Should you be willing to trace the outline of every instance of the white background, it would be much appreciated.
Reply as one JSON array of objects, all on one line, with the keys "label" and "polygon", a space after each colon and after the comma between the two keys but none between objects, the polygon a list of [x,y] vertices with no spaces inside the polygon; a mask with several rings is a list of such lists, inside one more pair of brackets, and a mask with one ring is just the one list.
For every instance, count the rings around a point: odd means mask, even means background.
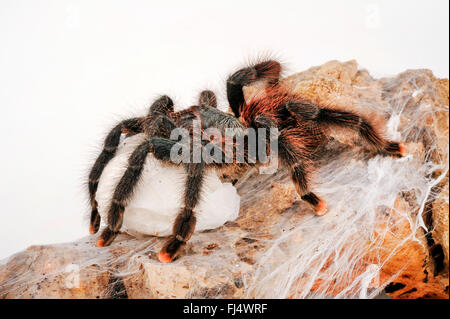
[{"label": "white background", "polygon": [[98,154],[100,145],[108,129],[119,119],[144,113],[151,100],[159,94],[167,93],[173,97],[179,107],[186,107],[194,103],[201,89],[210,88],[219,93],[222,110],[226,108],[224,96],[226,76],[251,58],[261,53],[272,52],[288,64],[290,74],[333,59],[344,60],[355,59],[375,76],[393,75],[410,68],[430,68],[437,77],[448,77],[449,61],[449,5],[447,0],[401,1],[316,1],[149,1],[0,1],[0,98],[2,134],[0,164],[0,259],[30,245],[70,241],[88,234],[87,218],[88,210],[85,183],[89,166]]}]

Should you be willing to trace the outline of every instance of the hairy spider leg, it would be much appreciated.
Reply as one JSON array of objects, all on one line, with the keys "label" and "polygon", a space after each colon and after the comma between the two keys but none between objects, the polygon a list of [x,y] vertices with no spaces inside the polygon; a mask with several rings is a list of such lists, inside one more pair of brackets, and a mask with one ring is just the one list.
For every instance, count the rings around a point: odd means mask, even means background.
[{"label": "hairy spider leg", "polygon": [[239,118],[240,113],[240,109],[245,103],[243,91],[243,87],[260,80],[267,79],[270,84],[275,84],[279,79],[281,71],[281,66],[279,62],[271,60],[265,61],[249,67],[241,69],[232,74],[227,80],[227,96],[230,107],[236,117]]},{"label": "hairy spider leg", "polygon": [[[173,261],[180,252],[182,248],[190,238],[194,232],[196,224],[196,219],[194,210],[199,201],[203,184],[205,163],[203,157],[201,157],[201,163],[193,163],[193,148],[190,148],[190,162],[184,165],[187,178],[184,186],[183,205],[173,224],[172,235],[168,237],[158,255],[159,260],[165,263]],[[170,161],[170,153],[173,146],[177,142],[169,139],[156,137],[151,139],[154,148],[155,156],[162,161]],[[185,111],[187,116],[178,122],[185,128],[189,128],[191,141],[194,133],[192,129],[193,120],[198,119],[201,113],[198,108],[194,106]],[[210,101],[216,101],[214,93],[210,91],[204,91],[200,94],[199,101],[200,106],[212,106]],[[221,120],[219,116],[216,120],[219,124]],[[201,148],[206,141],[201,141]]]},{"label": "hairy spider leg", "polygon": [[319,107],[319,106],[304,102],[289,102],[284,106],[293,114],[304,120],[311,120],[323,125],[334,125],[355,130],[368,144],[374,146],[381,154],[396,157],[406,156],[407,150],[404,144],[387,140],[382,137],[368,120],[357,114],[351,112]]},{"label": "hairy spider leg", "polygon": [[142,128],[141,124],[142,118],[132,118],[123,121],[116,125],[108,134],[104,142],[104,146],[102,151],[96,160],[90,172],[89,176],[88,187],[91,207],[90,226],[90,233],[93,234],[97,232],[99,228],[101,219],[98,210],[98,205],[95,199],[98,183],[101,175],[105,167],[115,154],[120,141],[121,133],[133,134],[142,132]]},{"label": "hairy spider leg", "polygon": [[312,155],[320,144],[324,137],[322,131],[306,125],[299,127],[284,129],[280,132],[279,143],[279,158],[291,169],[291,177],[297,192],[303,200],[310,204],[315,210],[316,215],[324,215],[327,211],[327,205],[325,201],[321,199],[315,194],[309,190],[309,173],[312,169]]},{"label": "hairy spider leg", "polygon": [[123,212],[125,208],[126,202],[130,197],[141,175],[147,154],[150,152],[150,141],[145,141],[138,146],[133,152],[128,161],[128,166],[124,174],[115,189],[108,213],[107,227],[103,231],[97,243],[97,246],[101,247],[109,245],[117,235],[122,224],[123,218]]},{"label": "hairy spider leg", "polygon": [[184,190],[184,206],[176,218],[173,227],[171,236],[166,241],[158,256],[161,262],[170,262],[177,256],[180,251],[180,249],[190,238],[195,230],[196,220],[194,209],[200,199],[201,189],[204,178],[204,171],[205,163],[190,163],[185,165],[185,169],[187,174],[187,178]]}]

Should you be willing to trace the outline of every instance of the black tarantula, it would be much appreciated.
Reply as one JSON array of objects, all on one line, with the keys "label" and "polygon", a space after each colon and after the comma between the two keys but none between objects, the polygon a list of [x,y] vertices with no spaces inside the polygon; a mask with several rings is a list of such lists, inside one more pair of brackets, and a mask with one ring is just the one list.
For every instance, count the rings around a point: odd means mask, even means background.
[{"label": "black tarantula", "polygon": [[[100,247],[109,245],[118,234],[122,224],[124,210],[139,180],[147,154],[152,153],[157,159],[169,163],[171,150],[177,141],[169,138],[171,131],[176,128],[186,128],[192,133],[193,120],[200,120],[201,129],[217,128],[221,131],[228,128],[246,129],[251,128],[278,128],[277,143],[280,162],[290,168],[293,182],[299,195],[314,208],[317,215],[324,215],[327,210],[327,203],[308,189],[308,178],[312,168],[313,156],[326,139],[327,127],[334,126],[355,130],[371,146],[383,155],[400,157],[405,155],[406,151],[404,144],[383,139],[368,119],[349,111],[315,105],[290,92],[279,83],[281,65],[277,61],[269,60],[238,70],[227,79],[227,97],[232,114],[219,111],[214,93],[210,91],[203,91],[200,95],[199,104],[178,112],[174,112],[172,100],[167,95],[157,99],[151,106],[147,116],[125,120],[114,127],[106,137],[103,150],[92,167],[89,177],[89,190],[91,207],[90,234],[96,233],[101,225],[95,197],[99,179],[105,166],[114,156],[122,134],[128,136],[143,132],[149,137],[134,150],[128,161],[128,167],[116,187],[108,211],[107,226],[101,234],[96,245]],[[161,262],[171,262],[178,254],[181,248],[190,238],[194,231],[196,223],[195,208],[199,200],[205,169],[209,167],[222,167],[236,163],[207,163],[203,160],[199,163],[183,163],[187,176],[184,192],[184,204],[174,222],[172,235],[168,237],[158,256]],[[267,84],[264,94],[255,96],[247,103],[244,99],[243,87],[263,79]],[[251,161],[245,156],[247,164],[256,165],[261,161]],[[266,142],[273,137],[268,135],[264,137]]]}]

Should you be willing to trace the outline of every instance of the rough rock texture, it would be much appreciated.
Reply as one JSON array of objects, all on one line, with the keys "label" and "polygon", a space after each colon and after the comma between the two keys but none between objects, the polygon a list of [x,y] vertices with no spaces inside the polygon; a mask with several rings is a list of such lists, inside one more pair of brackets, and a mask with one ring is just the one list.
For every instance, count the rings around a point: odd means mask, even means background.
[{"label": "rough rock texture", "polygon": [[[291,182],[289,172],[282,168],[275,175],[260,175],[257,170],[222,172],[222,179],[234,182],[241,197],[241,207],[238,219],[214,230],[194,234],[180,258],[171,264],[159,264],[156,255],[164,240],[159,238],[134,238],[123,233],[107,248],[94,248],[95,236],[84,238],[72,243],[31,247],[0,262],[0,298],[231,298],[255,297],[290,298],[315,297],[373,297],[383,290],[393,298],[448,298],[448,237],[448,122],[449,80],[435,78],[429,70],[409,70],[392,78],[374,79],[354,61],[343,63],[332,61],[284,79],[282,83],[312,102],[331,107],[344,107],[361,113],[384,126],[392,138],[401,139],[407,143],[411,158],[404,165],[428,165],[430,174],[416,184],[423,186],[419,193],[410,188],[393,195],[392,205],[381,205],[375,209],[374,221],[358,223],[367,214],[352,206],[352,199],[343,199],[343,208],[335,203],[325,217],[315,217],[310,207],[299,199]],[[370,161],[375,155],[360,142],[356,135],[333,130],[329,143],[324,147],[324,157],[317,164],[319,170],[330,162],[371,167],[382,160]],[[349,212],[355,223],[340,227],[346,220],[341,211]],[[262,92],[260,85],[246,90],[246,97]],[[344,184],[336,191],[327,190],[330,198],[346,189]],[[318,256],[300,254],[307,249],[320,252]],[[390,167],[399,162],[388,162]]]}]

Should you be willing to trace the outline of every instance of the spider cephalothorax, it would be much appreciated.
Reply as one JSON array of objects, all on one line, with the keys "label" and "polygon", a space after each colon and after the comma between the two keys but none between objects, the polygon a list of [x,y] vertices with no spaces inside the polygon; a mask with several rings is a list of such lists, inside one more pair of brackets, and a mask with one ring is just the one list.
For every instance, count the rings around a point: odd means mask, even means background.
[{"label": "spider cephalothorax", "polygon": [[[104,168],[114,155],[123,132],[129,135],[144,133],[149,137],[130,155],[127,169],[117,185],[108,210],[107,226],[99,237],[97,246],[109,245],[118,234],[122,224],[124,210],[139,180],[146,157],[150,152],[159,160],[176,165],[184,165],[187,177],[185,184],[184,203],[173,225],[173,233],[167,240],[159,255],[160,262],[171,262],[194,232],[196,223],[195,208],[199,201],[205,169],[223,167],[237,164],[220,161],[211,162],[204,159],[177,164],[171,158],[171,150],[179,142],[171,137],[171,132],[179,128],[186,129],[193,140],[194,123],[199,122],[202,132],[214,127],[220,132],[230,129],[245,132],[248,128],[265,135],[256,137],[258,141],[261,137],[267,145],[276,139],[279,161],[290,169],[293,182],[299,195],[314,208],[317,215],[324,215],[327,210],[326,202],[309,190],[309,180],[313,162],[317,155],[317,151],[326,139],[329,126],[337,126],[357,131],[365,141],[383,155],[402,157],[406,151],[402,144],[384,139],[367,119],[352,112],[312,104],[279,85],[281,66],[278,62],[270,60],[239,70],[230,76],[227,81],[227,96],[231,113],[225,113],[218,110],[215,94],[210,91],[203,91],[200,96],[198,105],[179,112],[174,112],[172,100],[165,95],[153,103],[147,116],[123,121],[113,128],[106,138],[103,150],[92,168],[89,178],[89,190],[92,209],[91,216],[90,233],[96,233],[101,225],[95,197],[99,179]],[[244,98],[243,88],[257,81],[263,81],[267,84],[263,94],[258,94],[246,102]],[[243,155],[245,165],[259,165],[258,157],[254,162],[245,151]],[[278,132],[275,136],[265,132],[275,128]],[[226,151],[222,147],[221,152],[225,158]],[[206,141],[200,139],[202,148]],[[262,131],[256,129],[267,129]]]}]

